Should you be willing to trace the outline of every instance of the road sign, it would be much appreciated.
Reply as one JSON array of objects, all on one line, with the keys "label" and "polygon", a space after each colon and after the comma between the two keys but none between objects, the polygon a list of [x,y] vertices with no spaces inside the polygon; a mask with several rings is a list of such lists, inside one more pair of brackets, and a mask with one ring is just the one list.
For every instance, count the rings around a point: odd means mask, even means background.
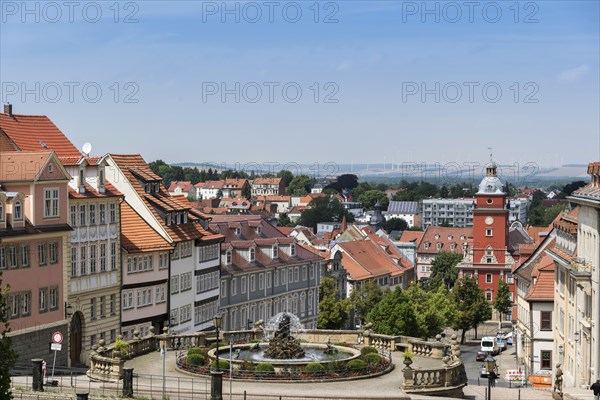
[{"label": "road sign", "polygon": [[61,351],[62,349],[62,344],[58,343],[52,343],[51,346],[51,350],[57,351]]},{"label": "road sign", "polygon": [[52,335],[52,339],[53,343],[58,344],[62,343],[63,339],[63,334],[57,331]]}]

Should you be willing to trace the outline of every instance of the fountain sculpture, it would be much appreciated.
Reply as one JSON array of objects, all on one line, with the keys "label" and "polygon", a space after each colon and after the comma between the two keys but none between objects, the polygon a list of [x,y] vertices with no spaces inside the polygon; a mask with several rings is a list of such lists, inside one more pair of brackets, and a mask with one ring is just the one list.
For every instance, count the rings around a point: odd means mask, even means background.
[{"label": "fountain sculpture", "polygon": [[283,314],[280,319],[273,338],[270,339],[268,347],[264,352],[265,357],[279,360],[290,359],[300,359],[305,357],[305,352],[298,340],[291,335],[290,330],[290,316],[287,314]]}]

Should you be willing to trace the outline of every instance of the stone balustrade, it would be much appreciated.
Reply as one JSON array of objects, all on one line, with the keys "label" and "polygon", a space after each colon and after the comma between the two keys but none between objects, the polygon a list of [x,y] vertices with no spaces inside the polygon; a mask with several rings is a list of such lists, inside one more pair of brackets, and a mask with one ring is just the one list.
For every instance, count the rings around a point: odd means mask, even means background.
[{"label": "stone balustrade", "polygon": [[440,391],[448,395],[452,392],[462,392],[462,389],[467,383],[466,373],[463,362],[460,362],[456,364],[439,368],[421,369],[415,369],[408,367],[403,370],[404,380],[402,387],[406,393],[419,394],[433,394],[440,395]]},{"label": "stone balustrade", "polygon": [[122,377],[124,364],[124,360],[120,358],[116,358],[104,357],[92,351],[90,359],[90,368],[87,372],[87,376],[92,380],[107,382],[118,382]]},{"label": "stone balustrade", "polygon": [[411,338],[408,341],[411,351],[415,356],[426,357],[437,359],[442,359],[450,350],[450,345],[444,343],[440,341],[427,341]]}]

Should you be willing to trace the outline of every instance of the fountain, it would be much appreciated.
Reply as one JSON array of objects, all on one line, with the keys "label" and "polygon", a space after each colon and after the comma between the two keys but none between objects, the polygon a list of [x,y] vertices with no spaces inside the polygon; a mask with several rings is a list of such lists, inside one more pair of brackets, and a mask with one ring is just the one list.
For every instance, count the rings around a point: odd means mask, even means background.
[{"label": "fountain", "polygon": [[279,318],[278,327],[273,338],[269,340],[269,345],[264,352],[265,357],[279,360],[290,359],[299,359],[305,357],[305,352],[297,339],[292,336],[290,332],[290,318],[289,314],[285,313]]}]

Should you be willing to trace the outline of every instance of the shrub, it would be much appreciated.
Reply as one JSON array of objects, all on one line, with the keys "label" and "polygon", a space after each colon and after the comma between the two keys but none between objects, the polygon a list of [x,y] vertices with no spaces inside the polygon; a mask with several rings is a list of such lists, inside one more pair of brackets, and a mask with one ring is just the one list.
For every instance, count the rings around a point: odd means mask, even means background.
[{"label": "shrub", "polygon": [[371,346],[366,346],[362,348],[361,349],[361,355],[364,356],[367,354],[374,353],[378,353],[378,351],[375,347]]},{"label": "shrub", "polygon": [[129,354],[130,344],[122,339],[118,337],[113,345],[113,349],[118,351],[124,356],[128,355]]},{"label": "shrub", "polygon": [[305,373],[310,374],[320,374],[324,372],[325,371],[325,367],[320,363],[316,362],[310,362],[312,363],[308,363],[305,367]]},{"label": "shrub", "polygon": [[368,353],[361,358],[369,365],[379,364],[381,362],[382,358],[379,354],[373,353]]},{"label": "shrub", "polygon": [[186,357],[186,362],[190,365],[198,366],[206,364],[205,363],[205,359],[203,355],[199,354],[188,354]]},{"label": "shrub", "polygon": [[241,365],[240,370],[243,371],[254,371],[256,368],[256,364],[253,362],[248,360],[244,360]]},{"label": "shrub", "polygon": [[[219,359],[219,369],[222,370],[229,370],[229,361],[223,359]],[[212,361],[214,362],[211,362],[210,367],[211,370],[215,370],[216,368],[216,361]]]},{"label": "shrub", "polygon": [[[217,344],[218,343],[214,342],[208,347],[208,349],[212,349],[217,348]],[[223,343],[219,343],[220,346],[219,347],[223,345]]]},{"label": "shrub", "polygon": [[193,348],[188,349],[187,354],[188,356],[194,354],[198,354],[203,355],[205,354],[205,350],[201,348],[197,347],[193,347]]},{"label": "shrub", "polygon": [[360,371],[365,369],[366,367],[366,363],[362,360],[358,359],[354,359],[354,360],[349,361],[347,365],[348,370],[353,371]]},{"label": "shrub", "polygon": [[267,375],[274,374],[275,370],[273,365],[269,363],[259,363],[256,365],[255,372],[258,374],[263,375]]},{"label": "shrub", "polygon": [[333,344],[336,346],[351,347],[352,347],[352,345],[346,342],[338,342]]}]

